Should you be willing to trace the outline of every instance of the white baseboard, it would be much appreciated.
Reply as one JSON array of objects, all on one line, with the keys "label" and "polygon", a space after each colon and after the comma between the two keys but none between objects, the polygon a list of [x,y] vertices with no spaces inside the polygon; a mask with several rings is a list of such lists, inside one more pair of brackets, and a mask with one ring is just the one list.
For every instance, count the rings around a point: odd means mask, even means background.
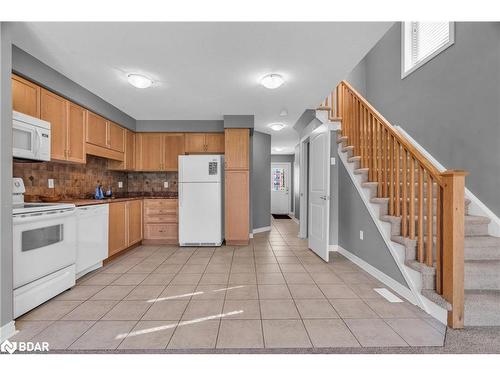
[{"label": "white baseboard", "polygon": [[338,252],[339,245],[329,245],[329,251],[334,252]]},{"label": "white baseboard", "polygon": [[271,226],[264,226],[266,227],[254,228],[252,233],[253,234],[269,231],[271,230]]},{"label": "white baseboard", "polygon": [[408,288],[398,282],[379,270],[368,263],[347,250],[343,248],[339,245],[331,245],[336,247],[336,251],[337,251],[351,261],[375,278],[393,290],[413,304],[418,305],[418,303],[413,292]]},{"label": "white baseboard", "polygon": [[294,216],[292,216],[292,220],[297,224],[300,225],[300,220],[298,219]]},{"label": "white baseboard", "polygon": [[15,326],[15,322],[13,320],[5,325],[0,327],[0,343],[1,343],[7,339],[8,339],[13,336],[16,332]]}]

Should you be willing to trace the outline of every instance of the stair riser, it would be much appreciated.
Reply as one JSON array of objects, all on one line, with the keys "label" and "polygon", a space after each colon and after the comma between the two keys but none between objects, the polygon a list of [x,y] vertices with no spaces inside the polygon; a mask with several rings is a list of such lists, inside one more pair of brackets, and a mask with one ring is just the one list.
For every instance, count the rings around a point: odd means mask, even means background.
[{"label": "stair riser", "polygon": [[[381,215],[387,215],[389,210],[389,203],[388,201],[386,202],[377,202],[381,209]],[[417,200],[415,200],[414,208],[414,212],[417,213],[419,208],[419,205]],[[436,199],[435,201],[434,199],[433,210],[433,215],[436,215],[437,211]],[[469,202],[466,202],[465,207],[465,213],[467,216],[468,212]],[[409,213],[410,204],[408,201],[407,208],[407,209]],[[424,212],[426,208],[426,199],[424,202]]]},{"label": "stair riser", "polygon": [[500,261],[488,261],[484,262],[478,261],[469,261],[465,262],[464,271],[464,275],[465,289],[500,290]]},{"label": "stair riser", "polygon": [[464,322],[465,326],[500,326],[500,297],[498,294],[484,295],[480,294],[476,295],[465,294],[464,309]]},{"label": "stair riser", "polygon": [[[466,221],[464,226],[464,230],[465,236],[481,236],[488,235],[488,224],[480,223],[472,223]],[[391,220],[392,225],[391,230],[391,235],[401,235],[401,217]],[[426,234],[427,226],[427,221],[424,217],[423,224],[424,230],[424,234]],[[416,234],[418,237],[418,220],[416,217],[415,222],[415,228]],[[433,234],[437,233],[436,232],[436,223],[434,220],[432,227]]]}]

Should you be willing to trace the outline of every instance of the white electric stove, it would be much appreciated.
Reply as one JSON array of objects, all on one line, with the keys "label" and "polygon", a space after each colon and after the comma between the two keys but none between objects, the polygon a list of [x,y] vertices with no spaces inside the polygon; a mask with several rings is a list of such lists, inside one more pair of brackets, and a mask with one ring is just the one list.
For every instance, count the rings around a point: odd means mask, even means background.
[{"label": "white electric stove", "polygon": [[13,178],[13,250],[14,314],[16,318],[67,289],[75,285],[76,237],[76,208],[74,204],[60,203],[24,203],[25,188],[22,178]]}]

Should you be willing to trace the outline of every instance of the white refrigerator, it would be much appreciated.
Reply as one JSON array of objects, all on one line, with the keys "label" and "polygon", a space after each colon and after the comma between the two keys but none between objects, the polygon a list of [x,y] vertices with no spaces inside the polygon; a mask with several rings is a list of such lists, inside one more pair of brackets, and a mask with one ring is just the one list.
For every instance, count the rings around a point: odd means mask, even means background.
[{"label": "white refrigerator", "polygon": [[180,246],[220,246],[224,240],[223,211],[223,195],[224,189],[223,170],[224,160],[222,155],[180,155],[179,160],[179,174],[178,178],[179,186],[179,240]]}]

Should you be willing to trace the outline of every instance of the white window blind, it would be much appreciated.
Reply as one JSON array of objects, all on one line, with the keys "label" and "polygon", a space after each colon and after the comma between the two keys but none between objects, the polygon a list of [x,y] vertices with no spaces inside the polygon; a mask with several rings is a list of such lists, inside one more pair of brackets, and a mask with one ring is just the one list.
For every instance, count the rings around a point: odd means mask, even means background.
[{"label": "white window blind", "polygon": [[449,42],[449,32],[450,28],[448,22],[412,22],[412,62],[415,64],[424,59]]},{"label": "white window blind", "polygon": [[453,23],[447,22],[405,22],[403,28],[403,47],[402,51],[403,55],[402,78],[409,74],[430,60],[445,49],[454,43],[454,32]]}]

